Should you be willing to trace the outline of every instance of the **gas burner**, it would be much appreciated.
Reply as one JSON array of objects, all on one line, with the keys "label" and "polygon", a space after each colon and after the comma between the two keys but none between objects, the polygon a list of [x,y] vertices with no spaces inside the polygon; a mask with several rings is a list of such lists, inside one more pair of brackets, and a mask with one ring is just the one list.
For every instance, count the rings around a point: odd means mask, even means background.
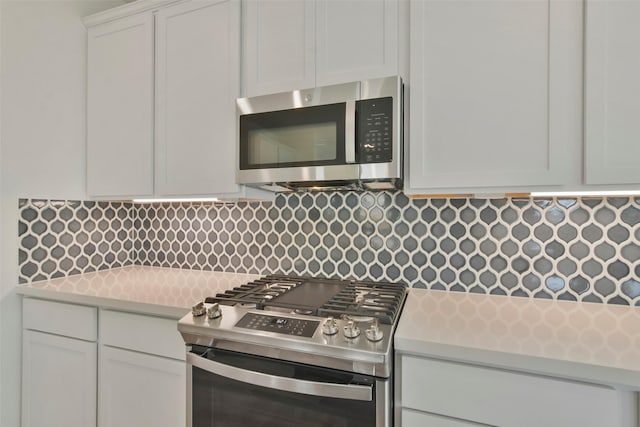
[{"label": "gas burner", "polygon": [[406,294],[406,284],[298,277],[271,275],[205,299],[207,303],[218,303],[224,305],[253,304],[257,310],[268,310],[315,316],[340,318],[347,315],[356,322],[372,322],[375,318],[382,324],[393,324],[397,318]]}]

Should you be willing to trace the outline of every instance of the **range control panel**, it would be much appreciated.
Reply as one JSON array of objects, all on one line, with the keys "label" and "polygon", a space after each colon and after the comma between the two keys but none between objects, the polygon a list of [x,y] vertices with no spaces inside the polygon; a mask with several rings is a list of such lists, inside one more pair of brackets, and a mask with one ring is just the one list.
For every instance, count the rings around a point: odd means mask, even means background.
[{"label": "range control panel", "polygon": [[273,316],[253,313],[247,313],[236,323],[236,327],[272,332],[288,335],[307,337],[312,337],[320,322],[318,321]]},{"label": "range control panel", "polygon": [[357,101],[358,121],[358,152],[360,164],[388,162],[392,161],[392,135],[393,99],[390,97]]}]

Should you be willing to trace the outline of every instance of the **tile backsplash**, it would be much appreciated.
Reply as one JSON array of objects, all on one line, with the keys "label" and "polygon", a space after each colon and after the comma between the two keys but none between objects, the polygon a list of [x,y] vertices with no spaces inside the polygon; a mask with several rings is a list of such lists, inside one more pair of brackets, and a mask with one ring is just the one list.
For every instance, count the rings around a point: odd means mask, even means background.
[{"label": "tile backsplash", "polygon": [[19,278],[21,283],[132,264],[264,274],[273,273],[401,281],[415,287],[471,292],[640,305],[640,198],[516,199],[410,199],[400,192],[337,192],[278,195],[273,203],[245,202],[235,204],[183,203],[134,205],[129,203],[27,200],[20,200]]}]

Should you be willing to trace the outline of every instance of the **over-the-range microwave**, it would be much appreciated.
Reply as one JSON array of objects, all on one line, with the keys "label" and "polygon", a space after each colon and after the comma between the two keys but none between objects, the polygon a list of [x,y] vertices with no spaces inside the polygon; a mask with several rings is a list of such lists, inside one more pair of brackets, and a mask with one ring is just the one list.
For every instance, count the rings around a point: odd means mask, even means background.
[{"label": "over-the-range microwave", "polygon": [[238,133],[236,178],[238,183],[274,191],[315,190],[354,190],[365,189],[376,190],[400,188],[403,182],[403,85],[400,77],[394,76],[282,93],[237,99],[237,119]]}]

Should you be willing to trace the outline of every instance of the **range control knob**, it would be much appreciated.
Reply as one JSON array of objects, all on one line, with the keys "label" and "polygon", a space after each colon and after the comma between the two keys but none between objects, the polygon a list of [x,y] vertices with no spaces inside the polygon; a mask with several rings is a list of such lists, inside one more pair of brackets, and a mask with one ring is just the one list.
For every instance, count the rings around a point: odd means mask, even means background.
[{"label": "range control knob", "polygon": [[336,322],[334,318],[332,317],[328,317],[325,321],[322,326],[322,332],[326,335],[333,335],[337,333],[338,331],[338,327]]},{"label": "range control knob", "polygon": [[192,313],[193,317],[198,317],[203,316],[206,312],[206,308],[203,302],[199,302],[199,303],[192,307]]},{"label": "range control knob", "polygon": [[384,338],[384,334],[381,329],[380,331],[378,319],[374,319],[373,323],[371,324],[370,328],[366,329],[365,332],[366,338],[370,341],[376,342],[382,340],[383,336]]},{"label": "range control knob", "polygon": [[222,312],[220,307],[218,303],[214,303],[212,306],[207,309],[207,315],[209,319],[214,319],[218,318],[222,316]]},{"label": "range control knob", "polygon": [[360,334],[360,330],[353,320],[349,321],[348,321],[347,325],[343,327],[343,333],[345,337],[350,338],[355,338],[359,336]]}]

